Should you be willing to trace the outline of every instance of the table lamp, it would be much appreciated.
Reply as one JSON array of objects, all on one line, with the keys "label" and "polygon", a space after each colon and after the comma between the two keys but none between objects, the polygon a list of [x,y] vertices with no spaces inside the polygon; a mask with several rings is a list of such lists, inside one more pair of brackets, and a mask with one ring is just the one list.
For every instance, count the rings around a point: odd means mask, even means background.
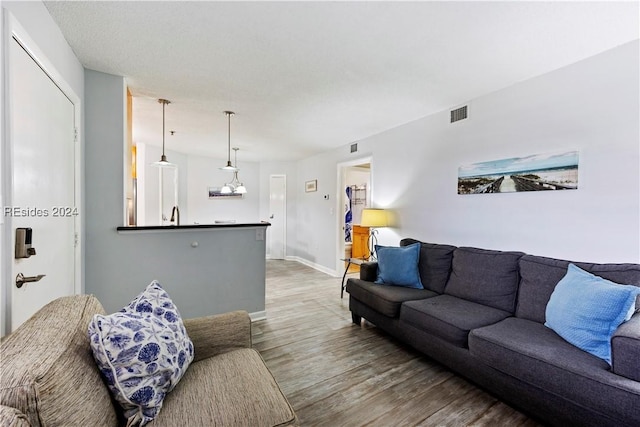
[{"label": "table lamp", "polygon": [[388,222],[387,211],[380,209],[364,208],[362,212],[361,222],[361,226],[370,228],[368,243],[370,254],[370,258],[373,260],[377,259],[374,246],[378,244],[376,234],[378,233],[377,228],[388,226]]}]

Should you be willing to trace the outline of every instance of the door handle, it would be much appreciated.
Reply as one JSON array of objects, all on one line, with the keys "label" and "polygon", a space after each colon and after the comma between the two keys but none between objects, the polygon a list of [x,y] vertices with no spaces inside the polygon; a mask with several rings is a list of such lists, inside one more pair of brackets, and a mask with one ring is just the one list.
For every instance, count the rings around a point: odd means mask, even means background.
[{"label": "door handle", "polygon": [[24,276],[21,272],[16,277],[16,284],[17,288],[21,288],[25,283],[37,282],[47,275],[28,276]]}]

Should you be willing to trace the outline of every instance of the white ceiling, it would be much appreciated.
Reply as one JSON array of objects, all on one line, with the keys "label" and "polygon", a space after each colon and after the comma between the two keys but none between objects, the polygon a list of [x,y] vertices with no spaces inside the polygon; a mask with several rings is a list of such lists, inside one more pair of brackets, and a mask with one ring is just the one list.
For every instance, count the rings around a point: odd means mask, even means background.
[{"label": "white ceiling", "polygon": [[133,2],[56,1],[44,3],[82,64],[87,68],[125,77],[134,97],[134,140],[161,146],[162,132],[162,107],[156,100],[163,97],[173,102],[166,107],[167,149],[226,158],[227,122],[223,110],[236,111],[231,123],[231,145],[239,147],[239,161],[293,160],[348,144],[404,123],[465,103],[472,99],[569,64],[639,38],[639,2],[261,2]]}]

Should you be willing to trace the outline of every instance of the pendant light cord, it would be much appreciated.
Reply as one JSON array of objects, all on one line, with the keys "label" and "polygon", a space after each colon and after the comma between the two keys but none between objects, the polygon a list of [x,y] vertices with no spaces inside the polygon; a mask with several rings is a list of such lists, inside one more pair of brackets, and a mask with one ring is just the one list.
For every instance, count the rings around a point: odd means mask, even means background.
[{"label": "pendant light cord", "polygon": [[231,116],[235,114],[234,112],[230,111],[223,112],[227,115],[228,119],[228,160],[227,167],[231,166],[230,155],[231,148],[230,145],[230,136],[231,128],[230,126]]},{"label": "pendant light cord", "polygon": [[166,103],[164,102],[162,102],[163,108],[163,122],[162,137],[163,141],[162,154],[164,157],[165,153],[165,109]]},{"label": "pendant light cord", "polygon": [[162,110],[162,124],[163,122],[162,129],[162,157],[165,158],[165,106],[170,103],[170,101],[166,99],[158,99],[158,102],[162,104],[163,105]]}]

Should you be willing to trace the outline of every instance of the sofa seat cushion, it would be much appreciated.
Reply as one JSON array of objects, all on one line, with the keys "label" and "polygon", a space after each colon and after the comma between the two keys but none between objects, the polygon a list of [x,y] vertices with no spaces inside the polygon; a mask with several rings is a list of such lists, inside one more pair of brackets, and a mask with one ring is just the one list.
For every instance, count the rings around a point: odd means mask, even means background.
[{"label": "sofa seat cushion", "polygon": [[350,278],[347,282],[346,289],[350,296],[358,300],[378,312],[388,317],[394,318],[399,316],[401,304],[406,301],[417,300],[434,297],[439,294],[428,290],[378,284],[358,279]]},{"label": "sofa seat cushion", "polygon": [[162,409],[157,418],[147,425],[154,427],[197,426],[283,426],[296,425],[297,419],[293,410],[258,352],[254,349],[242,348],[192,363],[180,382],[172,392],[167,395]]},{"label": "sofa seat cushion", "polygon": [[469,333],[472,329],[496,323],[510,316],[508,312],[447,295],[442,295],[437,297],[416,301],[409,301],[403,304],[400,315],[400,321],[410,324],[416,328],[443,339],[459,347],[466,348]]},{"label": "sofa seat cushion", "polygon": [[513,313],[515,309],[516,296],[519,282],[518,261],[524,254],[520,252],[510,252],[464,247],[456,249],[453,254],[452,271],[444,293]]},{"label": "sofa seat cushion", "polygon": [[554,332],[540,323],[518,318],[511,317],[496,324],[473,330],[469,336],[469,349],[471,354],[493,368],[534,386],[605,414],[610,414],[622,419],[634,420],[636,425],[640,425],[640,412],[637,407],[640,400],[640,383],[612,373],[605,361],[582,350],[568,343]]},{"label": "sofa seat cushion", "polygon": [[95,313],[104,314],[104,308],[93,295],[78,295],[59,298],[46,305],[0,343],[0,404],[14,408],[23,413],[30,426],[118,426],[118,420],[115,408],[93,358],[87,333],[87,326]]}]

